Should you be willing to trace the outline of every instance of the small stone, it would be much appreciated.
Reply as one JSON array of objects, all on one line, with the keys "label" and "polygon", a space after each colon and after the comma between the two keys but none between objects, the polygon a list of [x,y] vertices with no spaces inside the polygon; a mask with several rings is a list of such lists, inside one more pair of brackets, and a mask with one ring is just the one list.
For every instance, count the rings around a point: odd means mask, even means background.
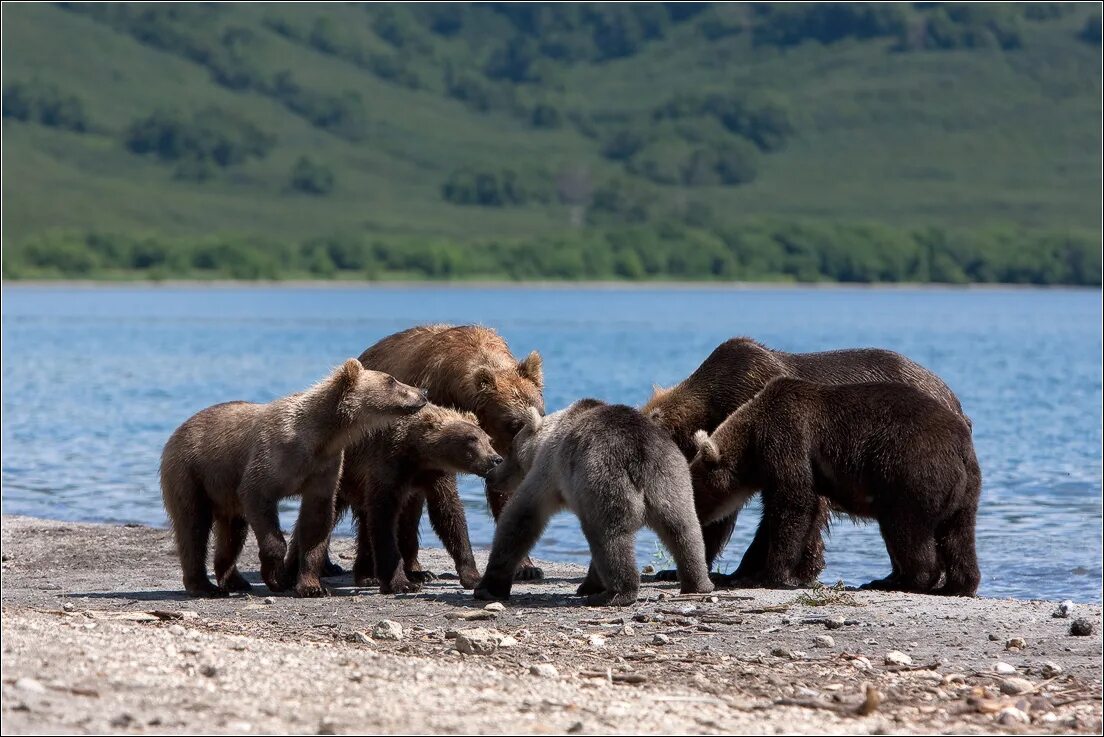
[{"label": "small stone", "polygon": [[670,644],[671,640],[669,636],[661,633],[658,633],[653,636],[652,641],[651,641],[653,645],[666,645]]},{"label": "small stone", "polygon": [[500,641],[503,637],[498,631],[480,627],[460,630],[456,633],[455,646],[458,651],[470,655],[485,655],[493,653],[498,649]]},{"label": "small stone", "polygon": [[200,671],[201,674],[206,677],[214,677],[218,675],[219,671],[218,667],[212,664],[205,664],[201,666]]},{"label": "small stone", "polygon": [[1002,709],[998,715],[997,720],[1001,725],[1030,724],[1030,718],[1027,713],[1013,706],[1009,706]]},{"label": "small stone", "polygon": [[830,648],[834,646],[834,640],[831,636],[825,635],[818,635],[814,637],[814,646],[818,648]]},{"label": "small stone", "polygon": [[271,605],[276,603],[276,598],[271,596],[268,596],[263,599],[263,603],[267,605]]},{"label": "small stone", "polygon": [[772,656],[792,659],[794,655],[793,651],[786,648],[780,647],[776,647],[771,650]]},{"label": "small stone", "polygon": [[175,636],[184,636],[187,631],[184,627],[178,624],[174,624],[169,627],[168,630],[169,633]]},{"label": "small stone", "polygon": [[1027,647],[1026,641],[1020,637],[1014,637],[1007,640],[1005,644],[1005,650],[1021,650]]},{"label": "small stone", "polygon": [[45,693],[47,689],[41,682],[29,677],[21,677],[16,680],[14,684],[16,689],[30,693],[36,693],[38,694]]},{"label": "small stone", "polygon": [[852,666],[859,670],[870,670],[873,666],[867,657],[863,656],[855,657],[850,661]]},{"label": "small stone", "polygon": [[1016,668],[1010,664],[999,661],[994,664],[993,669],[996,673],[1004,675],[1011,675],[1017,672]]},{"label": "small stone", "polygon": [[642,567],[642,574],[646,575],[650,575],[655,573],[655,567],[649,564]]},{"label": "small stone", "polygon": [[72,612],[76,610],[76,608],[74,604],[70,602],[65,602],[62,607],[63,611],[68,612]]},{"label": "small stone", "polygon": [[1078,618],[1071,623],[1069,631],[1070,635],[1075,636],[1089,636],[1093,634],[1093,625],[1088,619],[1082,618]]},{"label": "small stone", "polygon": [[346,640],[353,643],[367,645],[374,644],[374,641],[364,632],[357,631],[351,633],[346,636]]},{"label": "small stone", "polygon": [[885,656],[884,661],[886,665],[897,666],[910,666],[913,662],[910,656],[902,652],[894,650],[889,652]]},{"label": "small stone", "polygon": [[516,646],[518,642],[513,636],[507,635],[501,635],[498,644],[500,648],[507,648]]},{"label": "small stone", "polygon": [[988,636],[988,640],[992,642],[996,642],[1000,640],[999,636],[995,634],[991,633]]},{"label": "small stone", "polygon": [[321,735],[337,735],[337,726],[335,722],[329,719],[322,719],[317,729],[316,734]]},{"label": "small stone", "polygon": [[537,664],[531,665],[529,670],[530,674],[542,678],[556,678],[560,675],[557,669],[554,665],[547,663],[541,663]]},{"label": "small stone", "polygon": [[1065,600],[1058,604],[1056,611],[1051,615],[1055,618],[1068,618],[1072,612],[1074,604],[1071,600]]},{"label": "small stone", "polygon": [[631,636],[635,634],[635,629],[629,624],[625,624],[618,631],[619,634],[623,636]]},{"label": "small stone", "polygon": [[842,628],[845,624],[845,620],[842,616],[825,619],[824,624],[827,629],[832,630]]},{"label": "small stone", "polygon": [[1043,664],[1041,668],[1041,674],[1046,678],[1052,678],[1060,675],[1063,671],[1061,666],[1053,662],[1048,661]]},{"label": "small stone", "polygon": [[403,629],[400,623],[390,620],[382,620],[374,627],[372,635],[374,639],[398,641],[403,639]]},{"label": "small stone", "polygon": [[955,673],[944,675],[942,679],[943,684],[949,685],[954,684],[964,684],[966,679],[964,674]]},{"label": "small stone", "polygon": [[593,634],[588,637],[588,645],[593,648],[601,648],[605,646],[606,642],[606,638],[597,634]]},{"label": "small stone", "polygon": [[500,612],[505,610],[505,605],[500,602],[490,602],[482,608],[486,611],[495,612]]},{"label": "small stone", "polygon": [[1029,681],[1025,679],[1017,677],[1011,677],[1002,681],[999,688],[1001,692],[1006,695],[1016,695],[1028,693],[1034,690],[1034,685]]},{"label": "small stone", "polygon": [[565,731],[568,733],[581,733],[584,729],[584,725],[582,721],[576,721]]}]

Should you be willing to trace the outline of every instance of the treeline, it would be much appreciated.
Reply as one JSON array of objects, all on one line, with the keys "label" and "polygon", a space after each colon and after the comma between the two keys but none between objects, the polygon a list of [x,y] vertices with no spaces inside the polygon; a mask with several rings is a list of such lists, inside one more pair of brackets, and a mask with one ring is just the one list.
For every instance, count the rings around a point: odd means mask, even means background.
[{"label": "treeline", "polygon": [[4,248],[3,271],[4,278],[168,278],[231,279],[341,278],[362,279],[655,280],[901,282],[1101,285],[1100,237],[1092,234],[1027,231],[1007,228],[961,231],[932,228],[904,230],[869,224],[786,223],[762,221],[724,229],[702,229],[675,223],[644,227],[618,227],[512,241],[490,240],[467,242],[428,238],[376,238],[358,235],[334,235],[295,243],[258,237],[159,238],[64,232],[42,235]]}]

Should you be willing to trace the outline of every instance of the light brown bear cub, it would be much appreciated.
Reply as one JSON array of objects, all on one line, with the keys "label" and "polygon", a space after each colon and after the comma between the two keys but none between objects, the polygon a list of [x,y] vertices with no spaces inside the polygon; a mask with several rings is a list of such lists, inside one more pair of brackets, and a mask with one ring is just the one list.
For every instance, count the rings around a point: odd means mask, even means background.
[{"label": "light brown bear cub", "polygon": [[[196,596],[217,596],[252,588],[235,566],[251,526],[258,541],[262,579],[275,592],[291,586],[284,570],[285,540],[279,526],[278,503],[282,498],[303,497],[296,529],[301,544],[295,592],[301,596],[325,595],[319,579],[334,516],[334,499],[341,471],[344,449],[372,430],[422,408],[427,400],[421,391],[380,372],[365,370],[358,361],[351,358],[324,380],[305,391],[269,403],[229,402],[206,408],[187,420],[172,434],[163,451],[161,469],[162,498],[174,532],[186,590]],[[213,524],[216,538],[214,564],[217,586],[208,579],[206,566],[207,545]]]}]

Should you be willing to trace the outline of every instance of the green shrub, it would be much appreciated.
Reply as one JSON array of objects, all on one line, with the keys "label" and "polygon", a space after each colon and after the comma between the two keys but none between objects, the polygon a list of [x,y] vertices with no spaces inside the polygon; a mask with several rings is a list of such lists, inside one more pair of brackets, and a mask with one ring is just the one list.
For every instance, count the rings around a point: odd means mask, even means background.
[{"label": "green shrub", "polygon": [[38,123],[45,126],[80,132],[86,132],[90,126],[81,100],[75,96],[63,94],[55,86],[36,82],[13,82],[4,86],[2,96],[2,118]]},{"label": "green shrub", "polygon": [[290,185],[293,190],[314,195],[326,195],[334,189],[335,178],[331,169],[304,156],[299,158],[292,169],[290,177]]}]

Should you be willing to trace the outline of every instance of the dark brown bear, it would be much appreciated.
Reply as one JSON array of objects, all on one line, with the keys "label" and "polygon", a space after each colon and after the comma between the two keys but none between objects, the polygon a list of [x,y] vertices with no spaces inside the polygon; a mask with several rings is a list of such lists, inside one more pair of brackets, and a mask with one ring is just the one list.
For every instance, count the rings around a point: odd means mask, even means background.
[{"label": "dark brown bear", "polygon": [[[754,397],[770,380],[780,376],[789,376],[828,385],[865,382],[896,382],[915,387],[966,420],[957,397],[937,375],[900,354],[883,349],[853,349],[811,353],[788,353],[770,349],[749,338],[739,337],[724,342],[685,380],[670,389],[656,388],[652,397],[642,411],[666,429],[689,460],[697,452],[691,438],[701,428],[711,433],[729,414]],[[829,514],[828,506],[822,505],[819,523],[807,541],[806,552],[794,574],[800,581],[813,582],[824,567],[822,529],[827,525]],[[731,584],[754,580],[761,573],[765,551],[764,529],[760,526],[738,569],[730,578]],[[735,513],[702,529],[710,568],[730,537],[736,521]],[[673,580],[674,571],[662,571],[657,578]]]},{"label": "dark brown bear", "polygon": [[915,388],[899,384],[873,383],[827,386],[790,378],[774,379],[753,399],[728,417],[711,435],[701,430],[694,439],[699,451],[690,465],[699,520],[709,523],[735,512],[757,490],[762,490],[767,548],[759,584],[769,586],[796,586],[805,582],[795,575],[805,553],[805,541],[820,530],[823,499],[836,512],[877,520],[895,569],[891,577],[867,585],[871,588],[951,595],[974,595],[980,581],[975,546],[975,521],[982,483],[969,427],[960,414]]},{"label": "dark brown bear", "polygon": [[[263,580],[274,591],[294,585],[299,596],[325,595],[319,580],[334,516],[334,500],[345,448],[369,432],[422,408],[427,402],[422,392],[383,373],[367,370],[351,358],[328,377],[306,391],[267,403],[229,402],[204,409],[183,423],[167,441],[161,460],[161,485],[164,504],[172,525],[188,593],[211,597],[252,588],[235,566],[251,526],[257,538]],[[286,543],[279,527],[278,502],[290,496],[302,496],[296,535],[302,541],[294,556],[295,572],[285,573]],[[207,547],[212,525],[216,536],[214,563],[217,586],[207,578]]]},{"label": "dark brown bear", "polygon": [[[525,424],[531,407],[544,413],[542,361],[536,350],[519,362],[511,353],[505,340],[492,329],[478,326],[429,325],[412,328],[384,338],[366,350],[359,358],[365,368],[386,372],[407,383],[424,388],[431,403],[475,413],[481,427],[489,434],[497,454],[508,457],[513,437]],[[442,542],[448,550],[460,549],[466,543],[466,524],[461,509],[447,505],[437,509],[435,527],[442,536]],[[427,495],[428,501],[458,499],[455,474],[444,474],[434,483],[440,487]],[[488,482],[486,492],[492,516],[497,520],[508,498],[507,492]],[[402,550],[415,553],[406,563],[415,571],[422,570],[416,558],[418,540],[409,536],[418,526],[410,524],[404,526],[409,537],[402,542]],[[519,567],[518,577],[522,579],[540,578],[541,572],[527,557]],[[407,510],[407,514],[420,516],[421,506]],[[465,531],[464,541],[451,535],[461,529]]]}]

